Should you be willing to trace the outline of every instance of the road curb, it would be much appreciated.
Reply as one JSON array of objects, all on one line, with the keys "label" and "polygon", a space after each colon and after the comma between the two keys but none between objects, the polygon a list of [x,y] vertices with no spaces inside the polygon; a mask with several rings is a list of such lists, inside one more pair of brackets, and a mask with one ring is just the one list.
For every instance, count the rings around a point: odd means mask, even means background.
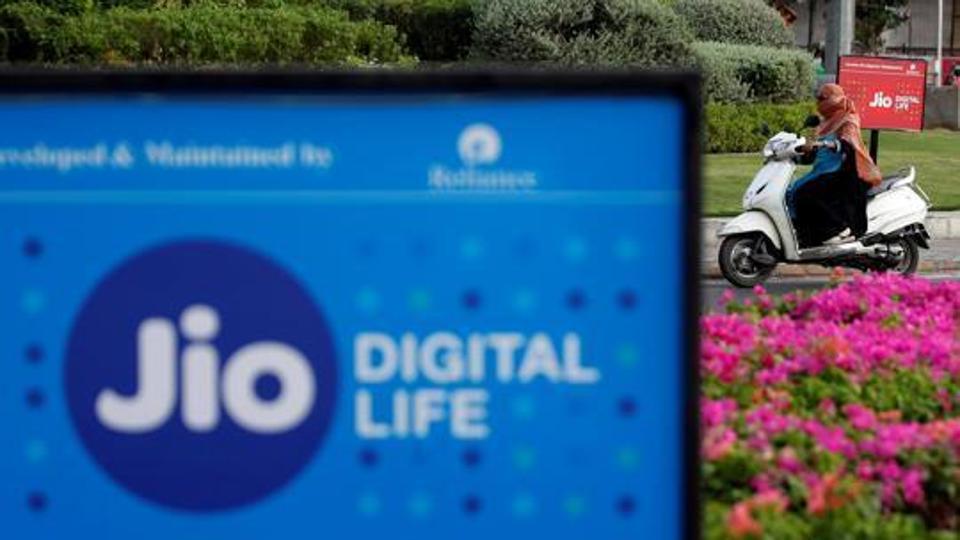
[{"label": "road curb", "polygon": [[[821,277],[828,277],[836,270],[816,265],[786,265],[780,264],[771,276],[782,278]],[[921,260],[918,269],[918,274],[948,274],[960,272],[960,263],[949,261],[925,261]],[[701,277],[707,279],[723,279],[717,262],[701,262]],[[847,273],[857,273],[857,271],[849,269],[843,269]]]},{"label": "road curb", "polygon": [[[701,275],[705,278],[722,278],[716,259],[716,254],[719,242],[716,234],[731,218],[702,218],[702,236]],[[935,244],[938,239],[945,240],[960,239],[960,210],[949,212],[931,212],[925,224],[931,236],[931,242]],[[820,277],[829,276],[834,270],[815,265],[778,265],[773,275],[779,277],[793,278],[800,277]],[[924,260],[922,251],[918,272],[923,274],[960,273],[960,260]]]}]

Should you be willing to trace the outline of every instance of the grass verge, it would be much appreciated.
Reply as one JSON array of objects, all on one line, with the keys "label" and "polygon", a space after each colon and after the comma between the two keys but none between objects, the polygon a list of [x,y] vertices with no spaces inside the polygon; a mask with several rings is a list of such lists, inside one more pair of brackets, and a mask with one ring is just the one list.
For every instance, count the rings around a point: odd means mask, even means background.
[{"label": "grass verge", "polygon": [[[882,132],[880,136],[878,163],[886,175],[908,165],[917,166],[919,184],[930,197],[936,210],[960,210],[960,132],[935,130],[921,133]],[[706,156],[704,175],[704,214],[710,216],[734,215],[741,212],[741,197],[751,179],[761,166],[760,149],[755,154],[714,154]],[[864,141],[868,144],[869,135],[865,134]],[[801,167],[801,175],[808,167]]]}]

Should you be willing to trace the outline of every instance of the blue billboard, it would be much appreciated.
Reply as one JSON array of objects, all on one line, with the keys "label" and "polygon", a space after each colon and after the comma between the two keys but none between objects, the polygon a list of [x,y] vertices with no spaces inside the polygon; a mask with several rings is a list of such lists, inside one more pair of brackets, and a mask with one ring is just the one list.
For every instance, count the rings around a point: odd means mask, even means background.
[{"label": "blue billboard", "polygon": [[695,534],[695,396],[692,366],[696,181],[696,89],[685,77],[602,76],[339,75],[290,78],[151,75],[31,76],[4,81],[0,103],[0,295],[0,454],[3,538],[257,539],[262,538],[679,538]]}]

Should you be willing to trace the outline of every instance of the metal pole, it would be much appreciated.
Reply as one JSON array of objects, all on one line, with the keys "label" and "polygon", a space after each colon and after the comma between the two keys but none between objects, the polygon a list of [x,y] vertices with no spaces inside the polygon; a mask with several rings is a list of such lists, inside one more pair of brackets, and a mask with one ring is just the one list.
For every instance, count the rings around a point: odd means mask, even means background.
[{"label": "metal pole", "polygon": [[825,35],[824,66],[827,74],[836,75],[838,72],[838,58],[840,54],[839,47],[840,40],[839,35],[840,32],[839,9],[840,0],[826,0],[827,18],[827,23]]},{"label": "metal pole", "polygon": [[827,25],[825,55],[825,66],[828,74],[836,75],[838,71],[839,56],[851,54],[854,29],[855,0],[828,0],[827,9],[828,20]]},{"label": "metal pole", "polygon": [[938,23],[937,46],[937,54],[935,67],[936,81],[935,85],[940,87],[942,83],[943,37],[943,30],[944,0],[938,0]]}]

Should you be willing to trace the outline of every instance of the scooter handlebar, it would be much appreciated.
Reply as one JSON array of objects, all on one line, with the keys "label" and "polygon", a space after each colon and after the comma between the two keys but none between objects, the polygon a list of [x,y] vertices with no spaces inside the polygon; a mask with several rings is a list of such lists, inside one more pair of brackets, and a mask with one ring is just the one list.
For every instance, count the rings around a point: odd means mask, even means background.
[{"label": "scooter handlebar", "polygon": [[782,160],[795,159],[803,156],[810,151],[822,148],[829,148],[839,152],[840,147],[838,142],[834,141],[819,141],[808,144],[807,139],[788,133],[780,133],[769,141],[764,148],[762,154],[765,160]]},{"label": "scooter handlebar", "polygon": [[809,144],[804,141],[799,143],[793,147],[793,151],[794,157],[799,157],[804,155],[808,151],[813,150],[817,150],[821,148],[825,148],[834,151],[839,151],[840,147],[839,143],[836,141],[817,141]]}]

